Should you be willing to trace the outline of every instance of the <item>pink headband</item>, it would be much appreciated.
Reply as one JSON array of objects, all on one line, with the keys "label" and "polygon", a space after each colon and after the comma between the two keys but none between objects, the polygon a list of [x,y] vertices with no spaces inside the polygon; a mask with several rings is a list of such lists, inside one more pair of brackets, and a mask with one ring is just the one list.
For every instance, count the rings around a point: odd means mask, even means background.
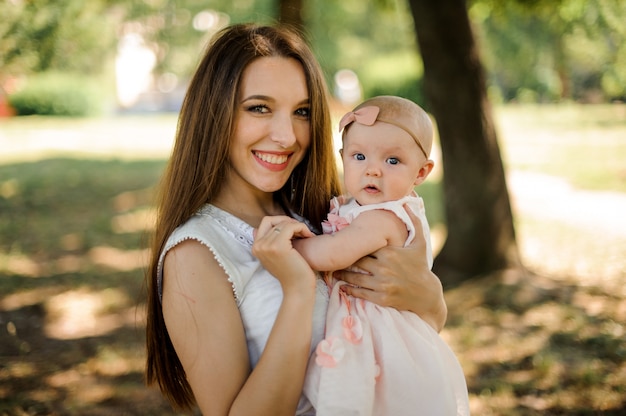
[{"label": "pink headband", "polygon": [[388,120],[377,117],[381,109],[376,106],[365,106],[353,112],[346,113],[341,119],[339,123],[339,133],[350,124],[354,122],[371,127],[376,121],[387,123],[395,126],[407,132],[414,140],[424,155],[428,158],[428,155],[420,141],[412,131],[400,123],[394,120]]}]

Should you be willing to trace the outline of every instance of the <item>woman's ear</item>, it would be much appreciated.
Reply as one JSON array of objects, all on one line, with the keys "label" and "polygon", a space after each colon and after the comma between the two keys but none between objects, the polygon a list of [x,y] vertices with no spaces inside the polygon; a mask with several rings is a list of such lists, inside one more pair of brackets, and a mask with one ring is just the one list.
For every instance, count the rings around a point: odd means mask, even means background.
[{"label": "woman's ear", "polygon": [[415,186],[419,185],[424,182],[424,181],[428,176],[431,172],[434,166],[434,162],[432,160],[428,159],[423,165],[420,169],[414,183]]}]

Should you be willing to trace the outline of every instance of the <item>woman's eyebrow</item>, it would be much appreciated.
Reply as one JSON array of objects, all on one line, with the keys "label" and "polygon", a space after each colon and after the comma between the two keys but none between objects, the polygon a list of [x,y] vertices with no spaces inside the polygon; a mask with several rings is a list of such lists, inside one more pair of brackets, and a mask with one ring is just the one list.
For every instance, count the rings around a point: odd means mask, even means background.
[{"label": "woman's eyebrow", "polygon": [[[272,102],[276,100],[272,98],[272,97],[261,94],[255,94],[245,97],[241,100],[242,103],[251,100],[257,100],[268,101]],[[297,103],[297,106],[304,105],[309,105],[311,101],[308,97],[304,99]]]},{"label": "woman's eyebrow", "polygon": [[241,101],[243,102],[251,100],[258,100],[269,101],[273,101],[275,100],[270,97],[265,95],[259,94],[254,94],[243,98]]}]

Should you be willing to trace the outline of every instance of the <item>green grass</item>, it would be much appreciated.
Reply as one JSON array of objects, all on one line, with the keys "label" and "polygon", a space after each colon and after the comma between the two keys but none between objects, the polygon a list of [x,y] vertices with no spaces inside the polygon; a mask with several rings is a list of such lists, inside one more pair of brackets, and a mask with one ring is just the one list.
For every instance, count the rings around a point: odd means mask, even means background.
[{"label": "green grass", "polygon": [[[111,218],[117,214],[115,198],[125,192],[137,192],[153,186],[163,167],[164,161],[143,161],[91,160],[64,158],[58,158],[32,162],[0,166],[0,178],[7,178],[2,183],[6,198],[0,198],[0,208],[3,212],[0,222],[0,236],[11,238],[3,241],[0,247],[11,252],[39,253],[47,259],[56,258],[64,252],[58,243],[66,236],[76,234],[81,236],[79,246],[72,250],[81,252],[106,243],[124,249],[137,246],[137,240],[126,235],[113,234],[111,227]],[[143,200],[144,206],[152,202]]]},{"label": "green grass", "polygon": [[[145,234],[141,219],[148,216],[152,205],[152,191],[164,165],[164,160],[136,160],[54,158],[0,165],[0,320],[0,397],[0,415],[85,415],[90,414],[175,415],[158,393],[143,386],[143,269]],[[134,223],[122,219],[140,219]]]}]

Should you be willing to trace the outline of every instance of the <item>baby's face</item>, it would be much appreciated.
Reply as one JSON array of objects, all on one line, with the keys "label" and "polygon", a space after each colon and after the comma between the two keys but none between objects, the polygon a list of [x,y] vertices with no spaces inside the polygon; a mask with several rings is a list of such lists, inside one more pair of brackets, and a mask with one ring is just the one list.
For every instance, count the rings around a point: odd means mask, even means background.
[{"label": "baby's face", "polygon": [[368,126],[353,122],[345,134],[342,153],[346,191],[362,205],[385,202],[399,199],[411,193],[415,185],[419,183],[418,179],[420,171],[427,161],[424,155],[414,140],[406,131],[393,125],[377,121],[374,125]]}]

